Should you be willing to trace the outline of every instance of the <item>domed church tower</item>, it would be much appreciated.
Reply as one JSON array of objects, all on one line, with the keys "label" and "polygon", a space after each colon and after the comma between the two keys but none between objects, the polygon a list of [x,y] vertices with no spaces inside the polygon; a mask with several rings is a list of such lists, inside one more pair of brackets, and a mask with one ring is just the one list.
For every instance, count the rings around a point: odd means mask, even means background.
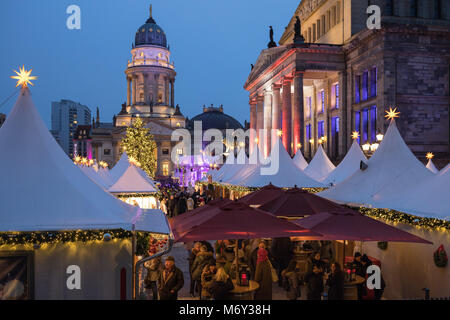
[{"label": "domed church tower", "polygon": [[174,102],[174,85],[176,73],[173,63],[170,58],[170,52],[167,43],[166,35],[163,30],[155,21],[152,15],[152,7],[150,4],[150,15],[146,22],[136,31],[134,44],[132,45],[131,56],[131,60],[128,60],[127,68],[125,71],[127,83],[127,101],[122,110],[116,118],[115,126],[130,126],[134,117],[140,117],[146,121],[153,119],[157,120],[173,128],[185,126],[185,119]]}]

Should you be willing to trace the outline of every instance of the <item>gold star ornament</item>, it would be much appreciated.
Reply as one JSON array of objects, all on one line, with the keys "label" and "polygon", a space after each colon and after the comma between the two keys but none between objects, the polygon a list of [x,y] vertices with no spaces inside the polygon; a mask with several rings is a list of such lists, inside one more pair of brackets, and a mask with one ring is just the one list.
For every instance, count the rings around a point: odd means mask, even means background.
[{"label": "gold star ornament", "polygon": [[28,87],[28,84],[33,85],[30,80],[36,80],[37,78],[37,76],[31,76],[31,73],[32,69],[28,70],[30,71],[25,70],[24,66],[23,65],[20,69],[19,67],[19,72],[15,71],[17,70],[13,70],[16,74],[16,76],[11,76],[12,79],[16,79],[18,80],[16,85],[16,87],[21,86],[23,87],[21,88]]},{"label": "gold star ornament", "polygon": [[353,131],[351,136],[353,140],[357,140],[359,137],[360,136],[358,131]]},{"label": "gold star ornament", "polygon": [[400,113],[401,112],[397,112],[397,108],[391,109],[393,108],[389,108],[389,111],[386,111],[386,113],[385,117],[390,120],[396,118],[398,118]]},{"label": "gold star ornament", "polygon": [[434,154],[430,152],[426,154],[426,158],[429,160],[433,159],[434,155]]}]

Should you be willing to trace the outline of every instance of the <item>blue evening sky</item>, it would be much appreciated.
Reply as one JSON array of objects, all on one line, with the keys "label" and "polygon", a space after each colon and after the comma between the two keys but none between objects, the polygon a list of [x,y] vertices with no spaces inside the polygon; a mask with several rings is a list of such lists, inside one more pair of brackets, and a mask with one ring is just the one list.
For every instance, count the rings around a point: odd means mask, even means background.
[{"label": "blue evening sky", "polygon": [[[260,52],[269,42],[269,25],[274,26],[275,40],[277,42],[298,5],[299,0],[150,0],[116,0],[112,1],[98,0],[2,0],[0,6],[0,104],[15,91],[15,80],[9,78],[13,70],[23,65],[33,68],[33,74],[40,76],[32,89],[33,99],[45,122],[50,128],[51,102],[63,99],[70,99],[87,105],[95,115],[95,107],[100,106],[101,122],[111,122],[113,115],[118,113],[126,99],[126,82],[124,72],[136,30],[149,16],[148,4],[153,3],[153,17],[166,33],[177,75],[175,85],[175,102],[181,106],[182,113],[190,118],[201,112],[203,104],[224,105],[224,111],[242,122],[249,119],[248,94],[242,87],[250,71],[250,64],[255,62]],[[71,3],[81,7],[81,30],[67,30],[66,25],[66,9]],[[0,108],[0,112],[9,114],[17,95]]]}]

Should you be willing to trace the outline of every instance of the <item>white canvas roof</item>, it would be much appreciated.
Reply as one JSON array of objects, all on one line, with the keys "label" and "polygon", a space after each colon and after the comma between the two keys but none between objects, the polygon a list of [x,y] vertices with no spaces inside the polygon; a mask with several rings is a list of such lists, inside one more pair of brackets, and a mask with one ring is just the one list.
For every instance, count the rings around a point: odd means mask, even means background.
[{"label": "white canvas roof", "polygon": [[246,157],[245,148],[241,148],[237,156],[238,157],[233,157],[234,162],[230,163],[228,163],[228,159],[227,158],[227,163],[223,166],[227,166],[225,172],[224,172],[219,176],[217,176],[217,181],[222,182],[227,182],[240,170],[247,165],[249,161],[247,155]]},{"label": "white canvas roof", "polygon": [[417,184],[433,175],[412,153],[402,138],[397,128],[395,121],[391,121],[385,136],[380,145],[371,158],[367,162],[368,167],[365,171],[359,170],[342,182],[333,187],[318,194],[323,197],[343,203],[356,204],[371,205],[375,207],[384,207],[383,203],[388,197],[399,193],[407,186]]},{"label": "white canvas roof", "polygon": [[83,172],[93,181],[99,185],[104,188],[108,188],[108,182],[103,178],[105,177],[100,176],[99,172],[95,170],[96,169],[92,166],[87,166],[80,164],[78,166],[82,172]]},{"label": "white canvas roof", "polygon": [[293,159],[294,164],[300,169],[303,170],[308,166],[308,164],[303,155],[300,149],[299,148],[295,155]]},{"label": "white canvas roof", "polygon": [[[0,231],[56,231],[86,229],[122,229],[131,230],[133,217],[137,214],[137,207],[131,206],[117,199],[91,180],[70,160],[57,143],[40,117],[32,101],[29,88],[22,88],[16,103],[0,131],[0,149],[2,153],[0,160],[0,191],[2,199],[0,214]],[[158,230],[160,230],[165,217],[160,214]],[[166,233],[170,233],[170,229],[166,228]],[[146,231],[154,231],[149,227]]]},{"label": "white canvas roof", "polygon": [[447,166],[440,170],[439,174],[443,174],[449,171],[450,171],[450,164],[447,164]]},{"label": "white canvas roof", "polygon": [[129,166],[129,162],[127,153],[124,151],[119,160],[110,171],[110,175],[113,183],[119,179],[123,174]]},{"label": "white canvas roof", "polygon": [[301,187],[323,187],[323,184],[313,179],[307,175],[295,165],[280,140],[279,137],[272,149],[272,153],[273,161],[278,161],[278,171],[274,174],[267,175],[261,174],[261,168],[267,167],[270,165],[266,165],[260,162],[244,180],[237,184],[250,187],[262,187],[270,183],[278,187],[292,187],[296,186]]},{"label": "white canvas roof", "polygon": [[126,170],[123,174],[108,190],[109,192],[114,193],[153,193],[158,191],[154,183],[146,174],[142,169],[133,164],[129,164],[128,168]]},{"label": "white canvas roof", "polygon": [[436,173],[440,172],[439,171],[435,166],[432,160],[433,159],[429,159],[427,164],[426,167],[427,168],[432,172],[436,174]]},{"label": "white canvas roof", "polygon": [[338,183],[343,181],[357,171],[360,167],[360,161],[367,162],[367,159],[361,149],[357,141],[355,139],[343,160],[339,164],[322,182],[328,185],[335,185]]},{"label": "white canvas roof", "polygon": [[316,153],[311,161],[304,171],[308,175],[317,181],[321,181],[329,175],[335,168],[334,164],[330,161],[325,152],[321,144],[316,152]]},{"label": "white canvas roof", "polygon": [[240,183],[252,173],[258,166],[257,162],[261,155],[259,148],[256,142],[252,153],[249,158],[245,157],[245,164],[237,166],[234,170],[235,171],[233,175],[230,174],[230,177],[226,180],[221,181],[228,184],[236,185],[240,185]]}]

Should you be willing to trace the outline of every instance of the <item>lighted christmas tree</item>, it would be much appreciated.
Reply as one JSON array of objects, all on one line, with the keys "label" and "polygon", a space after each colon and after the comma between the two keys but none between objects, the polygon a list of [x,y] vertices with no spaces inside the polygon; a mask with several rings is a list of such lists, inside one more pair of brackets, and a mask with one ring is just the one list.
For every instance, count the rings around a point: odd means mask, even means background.
[{"label": "lighted christmas tree", "polygon": [[157,158],[156,154],[157,146],[149,129],[144,127],[144,122],[138,117],[131,126],[127,128],[126,137],[122,139],[122,144],[127,153],[130,158],[134,158],[140,165],[140,166],[150,177],[154,177],[157,167]]}]

